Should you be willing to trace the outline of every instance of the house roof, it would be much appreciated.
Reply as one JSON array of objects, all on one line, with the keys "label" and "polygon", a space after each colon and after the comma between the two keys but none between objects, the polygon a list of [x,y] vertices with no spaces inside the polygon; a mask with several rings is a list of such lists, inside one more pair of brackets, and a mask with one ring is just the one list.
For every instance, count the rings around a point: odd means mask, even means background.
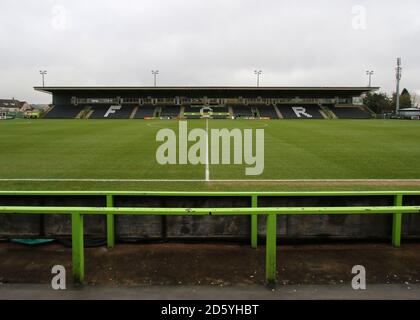
[{"label": "house roof", "polygon": [[19,101],[15,99],[0,99],[0,107],[7,108],[20,108],[20,101]]}]

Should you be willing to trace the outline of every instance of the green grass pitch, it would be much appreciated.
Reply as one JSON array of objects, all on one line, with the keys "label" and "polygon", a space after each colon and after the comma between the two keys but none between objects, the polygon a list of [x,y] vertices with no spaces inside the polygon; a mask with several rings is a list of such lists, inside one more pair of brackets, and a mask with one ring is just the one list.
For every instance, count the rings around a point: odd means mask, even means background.
[{"label": "green grass pitch", "polygon": [[[265,133],[265,162],[263,174],[258,176],[245,176],[245,165],[209,165],[211,182],[199,181],[167,181],[180,179],[203,180],[205,176],[205,165],[159,165],[155,158],[155,152],[160,143],[155,140],[157,131],[162,128],[170,128],[178,132],[178,120],[0,120],[1,155],[0,160],[0,190],[192,190],[278,190],[381,189],[420,189],[420,182],[405,179],[420,179],[420,121],[374,120],[209,120],[209,128],[263,128]],[[205,128],[205,120],[189,120],[188,129]],[[55,179],[52,181],[37,181],[24,179]],[[344,179],[362,179],[365,181],[339,181]],[[113,181],[93,181],[96,179],[110,179]],[[377,181],[390,178],[396,181]],[[253,179],[257,181],[240,181]]]}]

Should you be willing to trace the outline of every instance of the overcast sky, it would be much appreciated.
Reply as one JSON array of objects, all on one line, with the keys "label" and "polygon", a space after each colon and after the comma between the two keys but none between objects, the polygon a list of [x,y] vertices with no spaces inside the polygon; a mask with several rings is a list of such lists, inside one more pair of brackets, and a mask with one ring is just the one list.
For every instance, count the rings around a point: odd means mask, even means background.
[{"label": "overcast sky", "polygon": [[66,1],[40,0],[0,0],[0,98],[14,98],[35,103],[49,103],[51,96],[33,91],[33,87],[41,84],[40,70],[47,70],[46,85],[57,86],[75,85],[80,86],[107,85],[153,85],[151,69],[159,69],[158,85],[255,85],[254,69],[262,69],[261,86],[367,86],[366,70],[374,70],[373,84],[388,92],[394,90],[396,57],[401,55],[403,64],[402,86],[420,94],[420,0],[341,0],[337,1],[309,0],[120,0],[71,0]]}]

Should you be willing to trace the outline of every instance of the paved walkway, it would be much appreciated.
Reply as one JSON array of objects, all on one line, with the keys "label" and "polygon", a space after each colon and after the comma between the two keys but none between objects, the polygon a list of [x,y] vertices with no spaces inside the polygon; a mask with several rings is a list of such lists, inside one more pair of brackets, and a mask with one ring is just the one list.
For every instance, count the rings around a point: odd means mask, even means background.
[{"label": "paved walkway", "polygon": [[57,291],[47,285],[1,284],[0,289],[0,299],[106,299],[155,300],[177,299],[186,300],[204,299],[215,300],[234,300],[238,299],[251,300],[272,300],[281,299],[286,300],[295,299],[299,300],[326,299],[394,299],[403,300],[420,299],[420,285],[375,284],[367,285],[367,290],[354,290],[348,285],[287,285],[279,286],[275,289],[270,289],[264,286],[252,285],[220,287],[214,286],[153,286],[131,287],[114,287],[90,286],[69,288],[65,290]]}]

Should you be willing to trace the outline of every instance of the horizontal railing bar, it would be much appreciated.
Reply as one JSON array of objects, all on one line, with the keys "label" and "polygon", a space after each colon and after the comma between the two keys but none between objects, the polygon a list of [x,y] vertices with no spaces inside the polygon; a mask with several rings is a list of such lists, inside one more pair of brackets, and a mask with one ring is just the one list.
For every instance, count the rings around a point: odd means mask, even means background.
[{"label": "horizontal railing bar", "polygon": [[212,192],[198,191],[194,192],[184,191],[0,191],[0,195],[32,195],[49,196],[58,195],[99,196],[111,195],[122,196],[254,196],[252,195],[261,196],[342,196],[381,196],[404,195],[420,195],[420,191],[388,191],[383,191],[300,191],[289,191],[285,192],[279,191],[276,192],[272,191],[268,192],[264,191],[255,191],[233,192],[229,191],[223,192]]},{"label": "horizontal railing bar", "polygon": [[248,215],[252,214],[263,215],[272,213],[293,215],[320,214],[383,214],[406,213],[420,213],[420,206],[374,206],[352,207],[276,207],[222,208],[155,208],[141,207],[137,208],[129,207],[55,207],[8,206],[0,206],[0,213],[31,214],[85,214],[94,215],[98,214],[131,215]]}]

